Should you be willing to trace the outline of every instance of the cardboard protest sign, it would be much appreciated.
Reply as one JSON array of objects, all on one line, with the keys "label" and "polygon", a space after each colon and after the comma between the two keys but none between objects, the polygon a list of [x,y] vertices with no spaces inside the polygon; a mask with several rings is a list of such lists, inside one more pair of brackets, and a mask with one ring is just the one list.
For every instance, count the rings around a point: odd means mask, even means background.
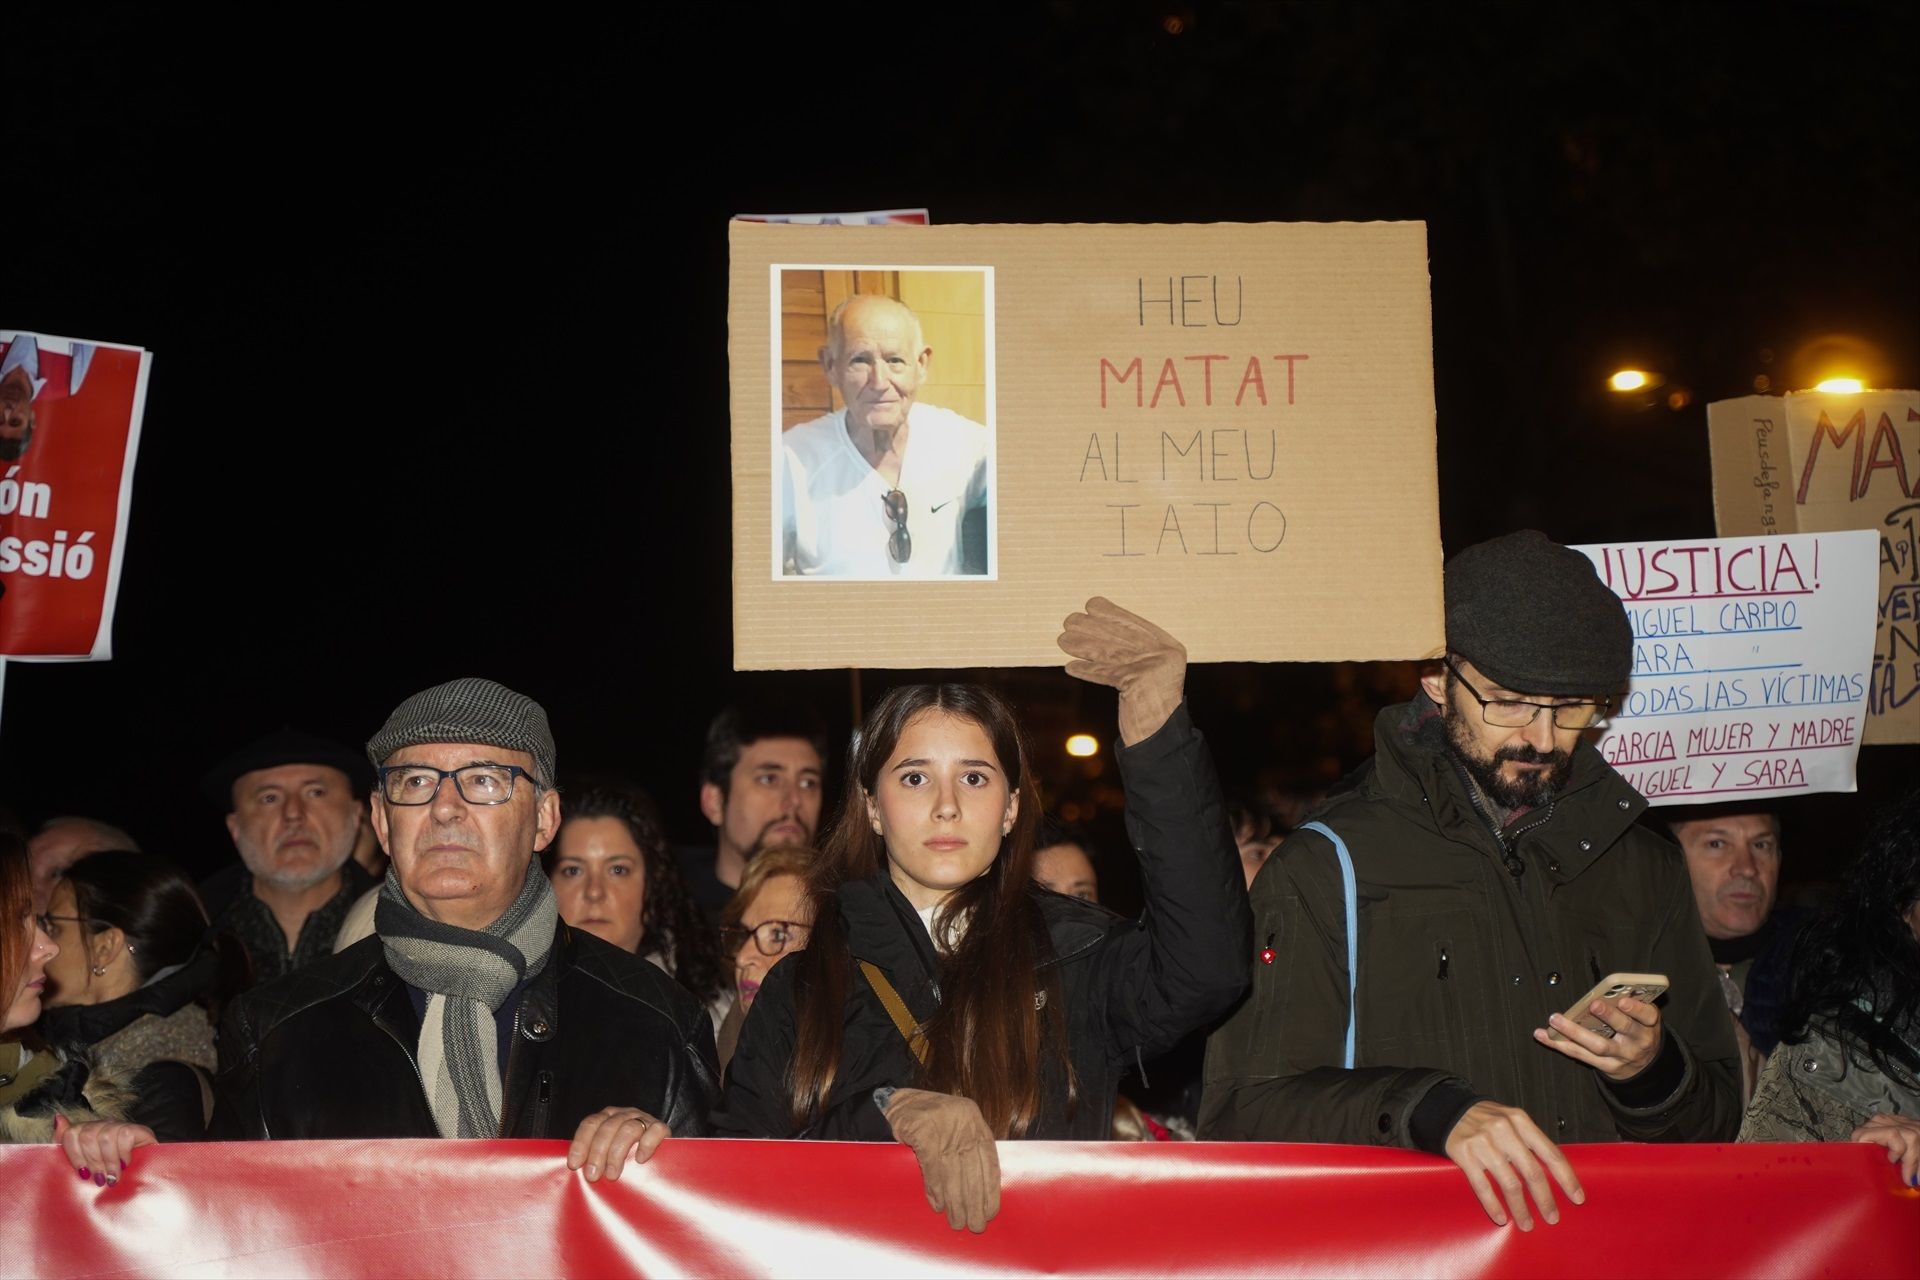
[{"label": "cardboard protest sign", "polygon": [[808,227],[735,223],[730,227],[735,667],[1056,665],[1057,621],[1101,593],[1168,626],[1200,661],[1409,659],[1439,651],[1443,630],[1426,243],[1422,224],[1143,226]]},{"label": "cardboard protest sign", "polygon": [[1652,805],[1719,801],[1746,794],[1769,796],[1818,791],[1852,791],[1872,666],[1877,539],[1868,531],[1579,546],[1625,605],[1635,640],[1631,687],[1597,745],[1602,754]]},{"label": "cardboard protest sign", "polygon": [[110,657],[110,636],[151,354],[139,348],[0,330],[0,654],[15,659],[104,659]]},{"label": "cardboard protest sign", "polygon": [[1866,743],[1920,743],[1920,392],[1908,390],[1849,394],[1797,393],[1783,397],[1751,396],[1708,405],[1717,528],[1722,535],[1791,533],[1841,529],[1872,529],[1879,539],[1877,621],[1865,738]]}]

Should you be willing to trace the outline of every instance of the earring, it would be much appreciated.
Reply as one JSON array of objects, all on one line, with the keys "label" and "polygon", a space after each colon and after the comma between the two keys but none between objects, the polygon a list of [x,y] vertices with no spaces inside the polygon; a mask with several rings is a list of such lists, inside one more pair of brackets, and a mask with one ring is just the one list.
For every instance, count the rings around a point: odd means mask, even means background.
[{"label": "earring", "polygon": [[92,973],[96,976],[104,976],[106,969],[100,966],[92,967]]}]

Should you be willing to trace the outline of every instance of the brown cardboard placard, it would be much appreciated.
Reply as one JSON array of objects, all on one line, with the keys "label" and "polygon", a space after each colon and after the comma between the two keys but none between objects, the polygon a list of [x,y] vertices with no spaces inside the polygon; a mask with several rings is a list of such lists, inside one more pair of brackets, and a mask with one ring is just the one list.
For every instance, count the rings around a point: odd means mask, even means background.
[{"label": "brown cardboard placard", "polygon": [[1879,597],[1864,743],[1920,743],[1920,391],[1873,391],[1853,394],[1806,393],[1743,397],[1708,405],[1716,520],[1721,535],[1784,534],[1849,529],[1872,529],[1880,538]]},{"label": "brown cardboard placard", "polygon": [[[1438,651],[1443,633],[1429,291],[1423,223],[1154,226],[815,227],[731,224],[730,338],[734,517],[734,664],[737,669],[1056,665],[1058,621],[1092,595],[1106,595],[1168,627],[1197,661],[1411,659]],[[811,363],[837,296],[882,292],[930,314],[923,346],[932,349],[897,483],[820,452],[845,424],[841,382]],[[912,476],[914,439],[974,439],[975,484]],[[949,411],[945,436],[921,429],[924,404]],[[898,483],[905,520],[880,515],[888,484]],[[866,487],[858,493],[818,478],[834,466]],[[969,505],[977,523],[950,536],[945,521]],[[904,525],[908,560],[883,549]]]}]

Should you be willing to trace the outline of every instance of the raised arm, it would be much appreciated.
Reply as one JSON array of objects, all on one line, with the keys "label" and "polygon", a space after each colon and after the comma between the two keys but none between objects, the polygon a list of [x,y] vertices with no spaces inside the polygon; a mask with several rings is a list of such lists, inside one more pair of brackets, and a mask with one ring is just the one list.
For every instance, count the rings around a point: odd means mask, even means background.
[{"label": "raised arm", "polygon": [[1156,1052],[1225,1011],[1244,990],[1253,950],[1251,916],[1213,759],[1183,705],[1186,653],[1179,641],[1149,621],[1098,597],[1067,619],[1059,644],[1070,656],[1068,673],[1119,690],[1120,765],[1127,798],[1126,825],[1141,866],[1146,902],[1142,931],[1114,942],[1116,957],[1101,967],[1102,998],[1112,1050],[1118,1055]]}]

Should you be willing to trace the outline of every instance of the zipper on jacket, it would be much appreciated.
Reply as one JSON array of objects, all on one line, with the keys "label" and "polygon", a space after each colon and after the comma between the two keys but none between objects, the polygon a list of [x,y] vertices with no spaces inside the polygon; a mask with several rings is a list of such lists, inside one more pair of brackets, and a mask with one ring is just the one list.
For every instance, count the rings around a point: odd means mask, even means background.
[{"label": "zipper on jacket", "polygon": [[537,1074],[536,1099],[532,1129],[533,1134],[537,1136],[545,1132],[547,1115],[550,1108],[553,1080],[553,1072],[543,1070]]},{"label": "zipper on jacket", "polygon": [[1445,944],[1437,944],[1438,965],[1436,977],[1441,980],[1446,980],[1449,976],[1449,957],[1447,948]]},{"label": "zipper on jacket", "polygon": [[1502,853],[1502,861],[1510,876],[1518,882],[1522,879],[1526,868],[1515,847],[1520,836],[1550,820],[1557,806],[1557,797],[1549,803],[1539,818],[1516,829],[1511,842],[1495,822],[1482,802],[1478,787],[1468,778],[1466,789],[1470,803],[1494,838]]},{"label": "zipper on jacket", "polygon": [[1501,853],[1503,863],[1510,876],[1518,882],[1524,875],[1525,865],[1511,846],[1482,802],[1477,785],[1461,771],[1466,784],[1465,789],[1471,805],[1493,837]]},{"label": "zipper on jacket", "polygon": [[1531,821],[1516,829],[1513,834],[1513,841],[1517,844],[1519,837],[1550,820],[1557,806],[1557,797],[1550,801],[1545,810],[1537,820]]},{"label": "zipper on jacket", "polygon": [[[521,1033],[521,1018],[524,1002],[524,994],[521,1002],[515,1006],[507,1063],[502,1075],[502,1101],[498,1137],[508,1138],[512,1115],[511,1100],[504,1091],[513,1078],[513,1065],[518,1056]],[[539,1137],[538,1131],[525,1136]]]}]

